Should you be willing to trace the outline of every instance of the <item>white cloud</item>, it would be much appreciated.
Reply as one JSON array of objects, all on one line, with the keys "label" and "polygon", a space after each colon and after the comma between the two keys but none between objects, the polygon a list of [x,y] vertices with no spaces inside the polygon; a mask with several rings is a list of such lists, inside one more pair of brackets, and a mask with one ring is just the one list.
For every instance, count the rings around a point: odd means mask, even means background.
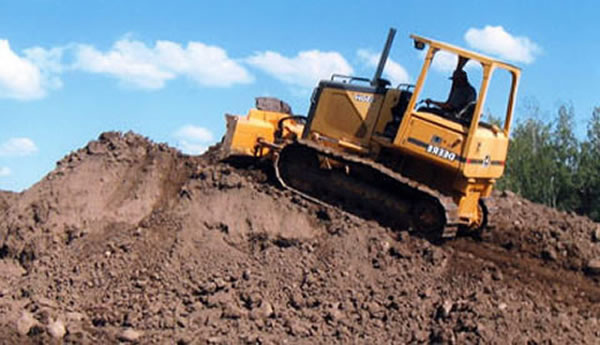
[{"label": "white cloud", "polygon": [[192,155],[198,155],[204,153],[207,149],[207,145],[205,144],[195,143],[184,140],[180,140],[178,143],[178,146],[182,152]]},{"label": "white cloud", "polygon": [[60,75],[64,72],[67,67],[62,62],[64,52],[69,48],[67,47],[56,47],[48,49],[40,47],[33,47],[24,50],[25,57],[39,69],[42,76],[43,89],[57,89],[62,87],[63,85]]},{"label": "white cloud", "polygon": [[23,137],[19,137],[15,138],[11,138],[5,142],[0,145],[0,156],[25,156],[30,155],[38,151],[38,149],[34,142],[31,139]]},{"label": "white cloud", "polygon": [[207,149],[207,145],[213,141],[213,134],[207,129],[202,127],[191,125],[185,125],[176,131],[174,135],[178,140],[177,146],[184,152],[190,154],[201,154]]},{"label": "white cloud", "polygon": [[[410,83],[411,79],[408,73],[404,67],[390,58],[388,58],[384,70],[384,75],[390,78],[393,85],[401,83]],[[370,51],[364,49],[360,49],[357,53],[360,59],[364,62],[371,67],[377,67],[380,58],[380,54],[374,53]]]},{"label": "white cloud", "polygon": [[116,42],[110,51],[102,52],[89,45],[77,45],[74,68],[93,73],[99,73],[111,75],[127,85],[145,89],[158,89],[163,87],[167,81],[181,76],[188,77],[200,85],[209,86],[225,87],[235,84],[252,82],[253,78],[240,64],[228,57],[226,51],[219,47],[206,45],[198,42],[189,42],[185,48],[180,44],[169,41],[157,41],[153,47],[148,47],[145,43],[125,38]]},{"label": "white cloud", "polygon": [[10,176],[12,172],[11,171],[9,168],[5,167],[0,167],[0,177],[5,177]]},{"label": "white cloud", "polygon": [[25,57],[35,65],[43,71],[50,73],[62,73],[65,68],[62,62],[63,54],[67,47],[56,47],[47,49],[38,46],[30,48],[24,50]]},{"label": "white cloud", "polygon": [[243,84],[252,82],[253,78],[243,67],[234,60],[228,57],[226,51],[219,47],[209,46],[199,42],[190,42],[185,49],[178,44],[167,41],[158,41],[155,48],[158,52],[161,63],[168,69],[187,76],[199,84],[206,86],[213,86],[226,87],[235,84]]},{"label": "white cloud", "polygon": [[521,36],[516,37],[510,34],[501,26],[486,26],[482,29],[470,28],[465,34],[464,39],[471,48],[478,49],[486,53],[493,54],[505,59],[525,63],[530,63],[535,60],[535,56],[541,53],[541,48],[527,37]]},{"label": "white cloud", "polygon": [[150,50],[143,44],[139,42],[120,41],[115,44],[112,50],[106,53],[102,53],[92,46],[88,45],[80,45],[76,54],[76,58],[75,69],[79,69],[93,73],[102,73],[111,75],[115,77],[125,84],[147,89],[157,89],[162,88],[167,80],[176,78],[174,74],[155,65],[156,61],[151,50]]},{"label": "white cloud", "polygon": [[0,98],[9,98],[23,100],[39,99],[45,96],[44,84],[43,77],[39,68],[30,61],[25,58],[18,56],[11,48],[7,40],[0,39]]},{"label": "white cloud", "polygon": [[213,135],[209,130],[202,127],[191,125],[187,125],[180,128],[174,135],[179,138],[192,140],[202,142],[209,142],[213,140]]},{"label": "white cloud", "polygon": [[[458,55],[445,51],[441,50],[435,53],[432,63],[432,69],[442,73],[447,74],[452,73],[456,69],[458,61]],[[481,69],[479,63],[472,60],[469,60],[463,69],[467,71],[477,69],[477,68]],[[418,53],[423,60],[428,52],[422,51]]]},{"label": "white cloud", "polygon": [[353,74],[353,69],[340,53],[336,52],[323,52],[316,50],[298,52],[298,56],[290,58],[273,51],[259,52],[247,59],[248,63],[264,71],[277,79],[295,86],[304,87],[314,87],[320,79],[329,79],[333,73],[337,74],[348,75]]}]

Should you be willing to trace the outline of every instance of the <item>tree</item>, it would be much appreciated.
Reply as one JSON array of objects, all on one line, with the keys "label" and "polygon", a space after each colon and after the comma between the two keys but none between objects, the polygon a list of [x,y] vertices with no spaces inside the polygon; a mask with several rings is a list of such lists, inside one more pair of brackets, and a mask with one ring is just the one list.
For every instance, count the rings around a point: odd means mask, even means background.
[{"label": "tree", "polygon": [[581,144],[580,157],[577,174],[575,179],[579,196],[580,203],[577,209],[578,213],[584,214],[595,220],[600,220],[600,107],[596,107],[592,112],[592,116],[588,123],[587,136],[586,140]]},{"label": "tree", "polygon": [[551,143],[552,147],[551,154],[554,161],[554,166],[552,171],[554,187],[554,192],[553,199],[549,205],[567,210],[572,210],[578,207],[579,199],[576,186],[575,177],[577,173],[579,161],[579,143],[573,131],[574,109],[572,105],[562,104],[558,110],[556,122],[553,127]]},{"label": "tree", "polygon": [[541,113],[539,105],[535,99],[528,99],[522,107],[525,114],[525,120],[520,120],[513,126],[504,176],[498,183],[499,189],[509,189],[533,201],[545,203],[549,203],[546,186],[550,186],[546,173],[551,167],[551,160],[547,158],[550,145],[550,126],[541,120]]},{"label": "tree", "polygon": [[552,157],[551,126],[538,119],[530,118],[522,122],[517,123],[512,133],[505,173],[505,177],[502,180],[501,188],[509,189],[531,200],[551,205],[555,200],[555,183],[553,179],[554,162]]},{"label": "tree", "polygon": [[563,104],[559,106],[553,121],[545,121],[541,119],[539,107],[536,102],[529,101],[526,108],[528,115],[523,121],[517,121],[511,134],[507,162],[504,176],[498,183],[498,188],[511,190],[530,200],[565,210],[574,211],[588,216],[596,221],[600,220],[600,106],[594,109],[587,127],[587,138],[583,141],[578,140],[574,133],[575,112],[572,104]]}]

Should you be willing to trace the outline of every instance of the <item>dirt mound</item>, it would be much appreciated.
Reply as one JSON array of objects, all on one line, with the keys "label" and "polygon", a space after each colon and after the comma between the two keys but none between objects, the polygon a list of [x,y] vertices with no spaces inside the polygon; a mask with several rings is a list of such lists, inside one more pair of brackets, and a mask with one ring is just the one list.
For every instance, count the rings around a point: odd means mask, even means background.
[{"label": "dirt mound", "polygon": [[559,267],[575,271],[582,271],[590,273],[590,264],[595,260],[600,258],[600,225],[593,222],[585,217],[570,213],[560,211],[519,198],[509,191],[504,193],[497,193],[490,203],[491,207],[496,209],[491,226],[499,229],[489,233],[489,240],[512,251],[525,254],[554,264]]},{"label": "dirt mound", "polygon": [[61,160],[54,171],[24,193],[0,193],[0,338],[6,343],[49,343],[61,338],[64,343],[115,343],[120,342],[202,344],[426,343],[430,344],[499,343],[593,343],[599,338],[600,291],[595,260],[600,259],[600,234],[596,224],[584,218],[535,205],[510,194],[498,195],[490,201],[494,214],[493,230],[480,241],[464,238],[436,246],[399,229],[392,230],[332,208],[319,207],[274,186],[262,166],[239,166],[217,162],[216,147],[200,158],[184,155],[163,144],[156,144],[136,134],[110,132]]},{"label": "dirt mound", "polygon": [[13,201],[16,197],[16,193],[5,191],[1,191],[0,189],[0,214],[3,214],[9,207],[9,206]]}]

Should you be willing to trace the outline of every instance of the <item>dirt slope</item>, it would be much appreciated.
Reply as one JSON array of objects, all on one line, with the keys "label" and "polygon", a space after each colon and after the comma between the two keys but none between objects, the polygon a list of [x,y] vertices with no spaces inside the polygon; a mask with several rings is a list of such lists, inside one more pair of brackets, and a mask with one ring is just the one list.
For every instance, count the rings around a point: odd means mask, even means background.
[{"label": "dirt slope", "polygon": [[600,235],[597,224],[578,216],[555,211],[508,194],[498,194],[489,202],[494,213],[491,231],[480,241],[462,237],[437,247],[400,229],[392,230],[335,209],[319,207],[298,198],[270,183],[264,171],[257,167],[239,168],[215,161],[212,151],[201,157],[188,157],[163,144],[156,144],[136,134],[110,132],[58,162],[56,169],[34,186],[20,194],[0,193],[0,340],[5,343],[114,343],[123,342],[195,344],[365,344],[384,343],[443,344],[595,344],[600,336],[600,290],[597,261],[600,257]]}]

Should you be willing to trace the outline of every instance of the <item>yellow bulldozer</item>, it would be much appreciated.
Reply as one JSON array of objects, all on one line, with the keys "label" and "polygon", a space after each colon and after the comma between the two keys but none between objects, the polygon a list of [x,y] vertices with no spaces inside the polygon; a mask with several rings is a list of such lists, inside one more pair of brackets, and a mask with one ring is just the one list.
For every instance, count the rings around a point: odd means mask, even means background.
[{"label": "yellow bulldozer", "polygon": [[[510,125],[516,98],[520,69],[507,63],[445,43],[414,35],[410,36],[423,58],[423,66],[415,84],[403,84],[393,87],[382,75],[396,30],[391,28],[373,78],[369,79],[335,74],[328,80],[321,80],[312,94],[308,116],[293,115],[285,103],[273,99],[257,98],[257,106],[245,116],[226,115],[227,129],[221,146],[227,156],[248,156],[272,162],[276,176],[282,186],[314,202],[343,207],[354,213],[391,227],[409,229],[431,239],[453,238],[460,231],[481,232],[486,225],[488,214],[484,199],[490,195],[496,181],[503,174],[509,139]],[[447,102],[420,101],[428,75],[436,67],[434,58],[439,57],[445,63],[456,63],[453,76],[463,75],[475,68],[480,68],[481,80],[478,90],[473,89],[470,96],[453,90]],[[505,111],[495,123],[487,123],[482,119],[493,75],[505,70],[508,90],[503,93]],[[452,98],[461,99],[465,104],[452,104]]]}]

